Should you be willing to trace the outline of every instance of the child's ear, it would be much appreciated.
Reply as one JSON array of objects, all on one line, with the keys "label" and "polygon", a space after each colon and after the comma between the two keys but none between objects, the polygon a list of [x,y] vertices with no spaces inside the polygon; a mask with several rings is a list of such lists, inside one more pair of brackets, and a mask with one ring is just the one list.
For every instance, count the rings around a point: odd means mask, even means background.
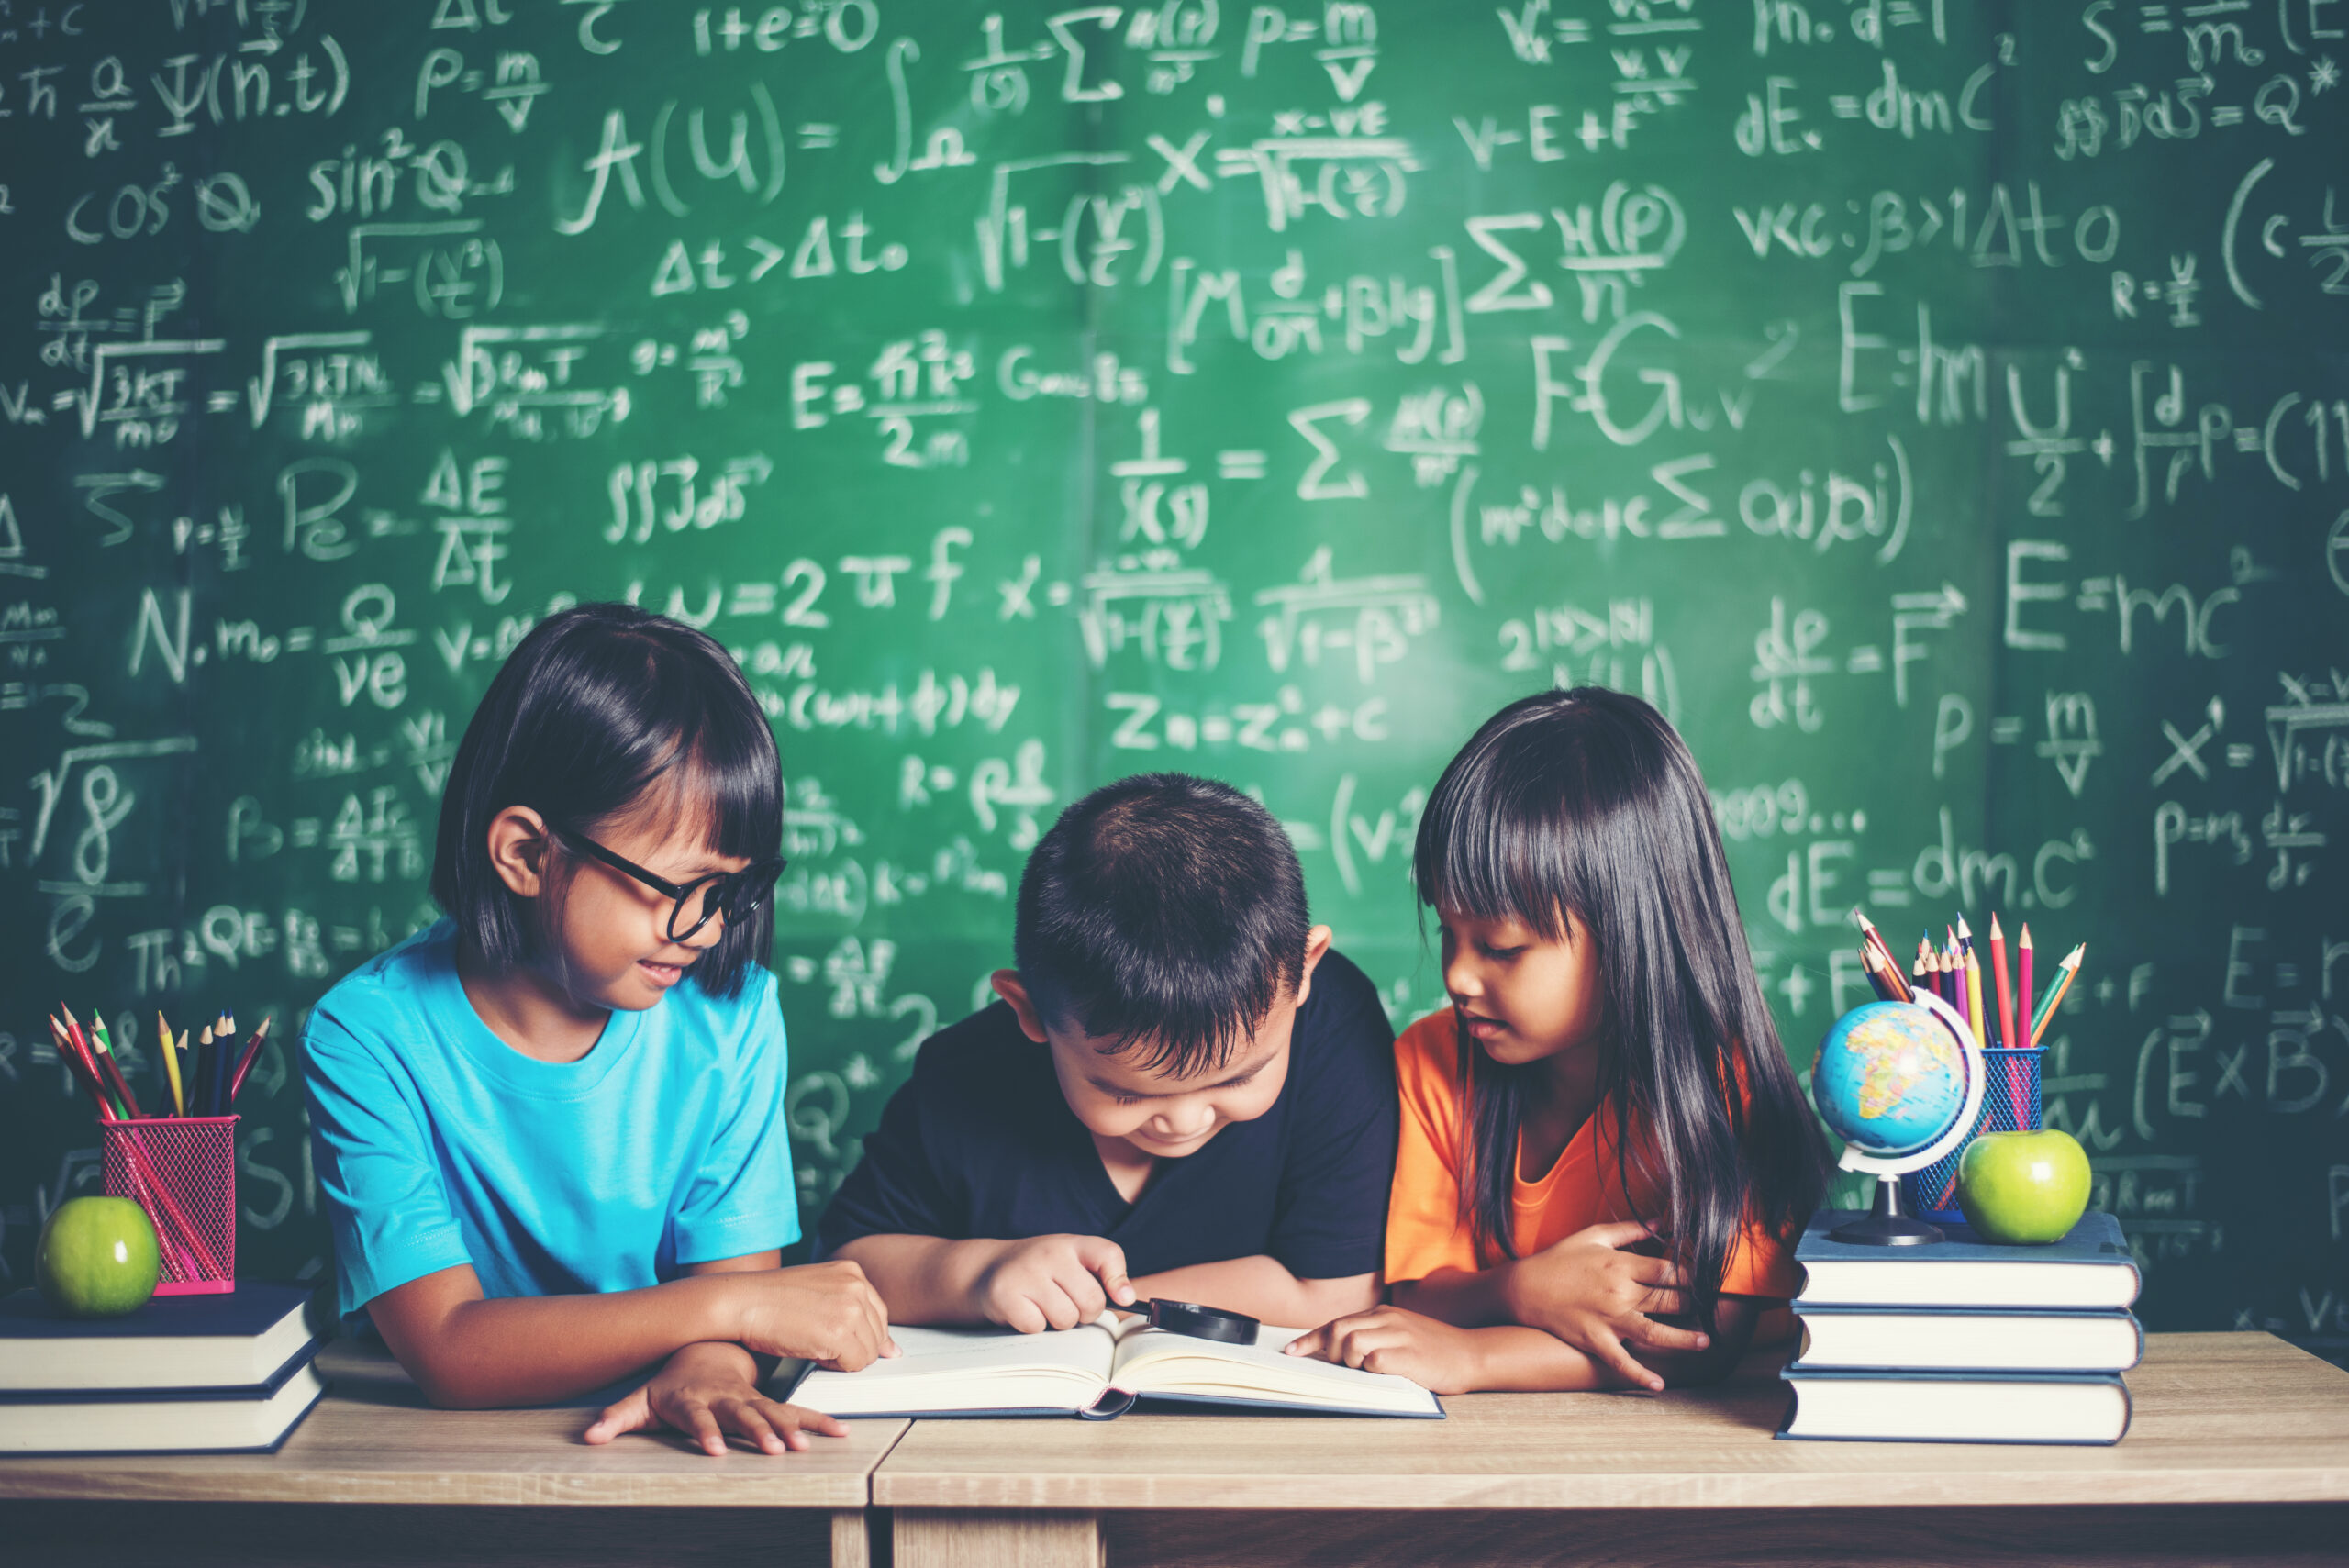
[{"label": "child's ear", "polygon": [[1330,950],[1334,937],[1330,927],[1318,925],[1309,929],[1296,997],[1296,1004],[1301,1006],[1309,997],[1312,977],[1319,962]]},{"label": "child's ear", "polygon": [[541,817],[528,807],[514,806],[501,810],[493,818],[486,831],[486,847],[491,865],[502,883],[518,896],[536,899],[544,890],[549,832]]},{"label": "child's ear", "polygon": [[1007,968],[992,972],[989,984],[997,995],[1011,1006],[1024,1033],[1036,1044],[1048,1043],[1048,1037],[1040,1015],[1017,971]]}]

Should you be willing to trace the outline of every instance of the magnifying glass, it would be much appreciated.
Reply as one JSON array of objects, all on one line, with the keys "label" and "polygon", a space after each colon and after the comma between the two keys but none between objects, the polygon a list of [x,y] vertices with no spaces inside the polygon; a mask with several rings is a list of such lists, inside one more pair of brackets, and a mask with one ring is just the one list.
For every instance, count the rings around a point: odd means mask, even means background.
[{"label": "magnifying glass", "polygon": [[1238,1345],[1255,1345],[1261,1322],[1254,1318],[1218,1308],[1172,1300],[1142,1300],[1117,1310],[1147,1316],[1152,1327],[1212,1341]]}]

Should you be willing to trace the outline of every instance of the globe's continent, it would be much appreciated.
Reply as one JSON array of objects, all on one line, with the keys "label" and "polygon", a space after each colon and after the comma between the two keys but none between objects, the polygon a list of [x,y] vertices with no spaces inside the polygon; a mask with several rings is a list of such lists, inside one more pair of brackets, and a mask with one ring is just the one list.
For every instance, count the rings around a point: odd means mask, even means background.
[{"label": "globe's continent", "polygon": [[1881,1002],[1865,1005],[1839,1019],[1823,1042],[1813,1073],[1814,1099],[1831,1130],[1868,1153],[1897,1157],[1924,1149],[1945,1133],[1963,1107],[1965,1081],[1964,1062],[1957,1042],[1921,1006]]}]

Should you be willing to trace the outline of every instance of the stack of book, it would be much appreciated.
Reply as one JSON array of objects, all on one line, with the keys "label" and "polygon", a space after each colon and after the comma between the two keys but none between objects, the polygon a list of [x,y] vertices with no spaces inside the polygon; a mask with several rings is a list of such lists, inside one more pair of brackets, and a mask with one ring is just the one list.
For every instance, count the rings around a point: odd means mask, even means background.
[{"label": "stack of book", "polygon": [[1987,1243],[1964,1225],[1946,1225],[1942,1243],[1899,1248],[1837,1243],[1827,1233],[1853,1217],[1841,1210],[1815,1215],[1796,1251],[1806,1282],[1792,1305],[1802,1331],[1798,1353],[1782,1373],[1793,1395],[1778,1437],[1811,1440],[2111,1444],[2126,1432],[2132,1407],[2122,1376],[2143,1355],[2143,1332],[2129,1309],[2140,1288],[2140,1273],[2112,1216],[2088,1212],[2064,1240],[2046,1247]]},{"label": "stack of book", "polygon": [[309,1287],[242,1281],[231,1294],[157,1296],[132,1313],[107,1318],[59,1317],[29,1288],[0,1299],[0,1454],[270,1451],[279,1446],[320,1396],[324,1386],[313,1364],[319,1345],[307,1322]]}]

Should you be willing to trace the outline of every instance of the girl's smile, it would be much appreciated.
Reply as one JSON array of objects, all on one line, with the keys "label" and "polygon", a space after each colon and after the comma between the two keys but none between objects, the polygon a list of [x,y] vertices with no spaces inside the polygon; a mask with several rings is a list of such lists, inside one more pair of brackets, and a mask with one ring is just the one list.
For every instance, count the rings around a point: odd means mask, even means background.
[{"label": "girl's smile", "polygon": [[1509,1027],[1505,1021],[1477,1014],[1462,1006],[1458,1011],[1463,1023],[1472,1036],[1480,1041],[1497,1038],[1507,1032]]}]

